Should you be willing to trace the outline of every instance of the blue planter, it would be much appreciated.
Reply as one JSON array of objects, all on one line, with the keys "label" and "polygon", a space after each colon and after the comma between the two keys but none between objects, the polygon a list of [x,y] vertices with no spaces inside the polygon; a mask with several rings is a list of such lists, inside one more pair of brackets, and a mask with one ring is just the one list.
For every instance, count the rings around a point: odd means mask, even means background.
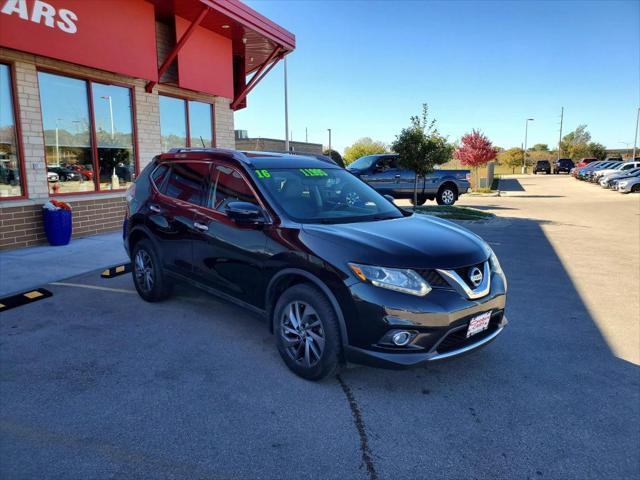
[{"label": "blue planter", "polygon": [[72,215],[71,211],[62,209],[53,211],[43,209],[44,221],[44,228],[47,239],[52,246],[58,246],[67,245],[70,241],[72,229]]}]

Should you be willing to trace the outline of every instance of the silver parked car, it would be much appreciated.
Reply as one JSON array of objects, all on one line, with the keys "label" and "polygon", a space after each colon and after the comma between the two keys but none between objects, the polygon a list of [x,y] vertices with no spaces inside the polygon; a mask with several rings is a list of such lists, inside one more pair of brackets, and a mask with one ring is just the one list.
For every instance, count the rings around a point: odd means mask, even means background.
[{"label": "silver parked car", "polygon": [[640,173],[638,174],[627,178],[619,179],[617,182],[617,190],[622,193],[640,193]]},{"label": "silver parked car", "polygon": [[640,173],[640,168],[636,168],[627,171],[608,175],[601,181],[601,187],[606,188],[617,189],[618,182],[622,180],[627,178],[634,177]]},{"label": "silver parked car", "polygon": [[601,186],[604,186],[602,182],[610,176],[616,175],[620,173],[628,171],[632,169],[640,167],[640,161],[630,161],[618,165],[614,168],[605,169],[599,171],[597,175],[594,176],[594,180],[599,182]]}]

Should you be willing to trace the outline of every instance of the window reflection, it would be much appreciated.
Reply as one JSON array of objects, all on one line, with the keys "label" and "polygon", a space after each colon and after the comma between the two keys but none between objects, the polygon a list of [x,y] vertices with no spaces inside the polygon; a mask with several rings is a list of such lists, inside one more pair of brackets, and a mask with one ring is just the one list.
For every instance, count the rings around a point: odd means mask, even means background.
[{"label": "window reflection", "polygon": [[50,190],[54,193],[86,192],[95,190],[93,179],[93,165],[88,104],[87,86],[85,81],[42,72],[38,72],[45,145],[45,154],[50,183]]},{"label": "window reflection", "polygon": [[185,100],[159,95],[160,111],[161,147],[161,151],[165,152],[172,148],[183,147],[187,146]]},{"label": "window reflection", "polygon": [[92,83],[92,91],[95,127],[98,154],[99,186],[100,190],[106,190],[126,187],[135,177],[134,162],[134,149],[131,93],[129,88],[117,86]]},{"label": "window reflection", "polygon": [[210,104],[194,101],[188,101],[189,115],[189,123],[190,145],[193,147],[209,147],[213,146],[212,139],[212,108]]},{"label": "window reflection", "polygon": [[23,196],[23,191],[21,181],[18,153],[16,128],[12,92],[12,84],[10,74],[10,68],[6,65],[0,63],[0,198]]}]

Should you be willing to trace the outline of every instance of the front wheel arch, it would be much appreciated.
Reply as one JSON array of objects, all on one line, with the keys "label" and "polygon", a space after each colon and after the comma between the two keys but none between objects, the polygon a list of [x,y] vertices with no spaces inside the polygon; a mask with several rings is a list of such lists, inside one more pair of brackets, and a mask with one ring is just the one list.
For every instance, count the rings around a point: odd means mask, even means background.
[{"label": "front wheel arch", "polygon": [[339,325],[341,346],[348,346],[348,335],[344,315],[341,307],[336,297],[325,283],[315,275],[305,270],[294,268],[286,268],[273,276],[268,285],[266,291],[265,305],[267,314],[268,326],[271,333],[274,333],[274,308],[281,294],[293,285],[301,283],[309,283],[320,289],[330,302],[337,316]]}]

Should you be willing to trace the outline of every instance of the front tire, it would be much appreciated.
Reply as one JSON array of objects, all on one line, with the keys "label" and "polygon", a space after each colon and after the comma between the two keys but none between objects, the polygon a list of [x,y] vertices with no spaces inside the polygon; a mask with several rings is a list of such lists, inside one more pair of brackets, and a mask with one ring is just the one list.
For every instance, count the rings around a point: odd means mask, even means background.
[{"label": "front tire", "polygon": [[457,192],[452,186],[445,185],[439,189],[436,197],[436,201],[438,205],[442,205],[449,206],[454,204],[457,198]]},{"label": "front tire", "polygon": [[135,287],[141,298],[149,302],[158,302],[163,300],[170,296],[172,286],[163,269],[161,263],[153,245],[150,240],[144,239],[135,244],[132,256],[132,273]]},{"label": "front tire", "polygon": [[295,373],[301,377],[310,380],[319,380],[333,374],[338,369],[341,351],[340,338],[337,315],[329,301],[323,293],[313,286],[306,284],[298,284],[286,290],[279,298],[274,311],[273,321],[278,351],[286,365]]}]

